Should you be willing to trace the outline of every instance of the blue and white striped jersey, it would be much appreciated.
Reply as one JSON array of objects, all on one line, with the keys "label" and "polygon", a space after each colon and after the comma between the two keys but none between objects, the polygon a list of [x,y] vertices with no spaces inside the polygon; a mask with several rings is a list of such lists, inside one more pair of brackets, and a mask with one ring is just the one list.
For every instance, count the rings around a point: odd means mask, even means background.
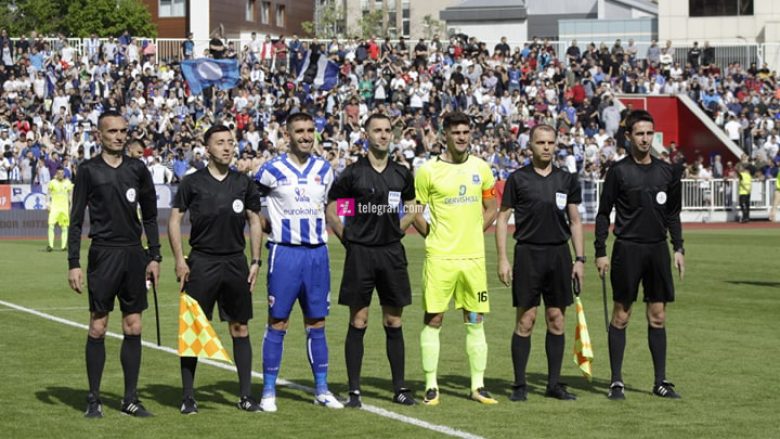
[{"label": "blue and white striped jersey", "polygon": [[272,229],[269,241],[280,244],[295,245],[312,245],[325,244],[327,240],[325,217],[325,208],[327,201],[327,195],[334,180],[334,175],[330,165],[327,161],[319,157],[310,156],[305,165],[300,169],[289,157],[286,153],[265,163],[256,174],[255,178],[261,193],[265,198]]}]

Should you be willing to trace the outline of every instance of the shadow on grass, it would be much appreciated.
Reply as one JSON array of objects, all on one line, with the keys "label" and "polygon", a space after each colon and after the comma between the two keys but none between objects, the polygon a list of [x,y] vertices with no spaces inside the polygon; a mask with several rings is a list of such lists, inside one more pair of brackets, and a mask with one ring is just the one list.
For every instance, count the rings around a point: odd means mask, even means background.
[{"label": "shadow on grass", "polygon": [[[239,399],[239,386],[237,381],[223,380],[208,385],[198,386],[196,381],[194,392],[195,398],[201,408],[207,408],[211,405],[222,405],[235,406]],[[179,409],[182,399],[182,387],[158,384],[146,385],[139,392],[139,397],[153,400],[162,405]],[[302,396],[300,391],[287,388],[283,386],[277,386],[277,398],[296,401],[312,402],[311,400]],[[253,381],[252,392],[252,397],[259,401],[261,387],[259,383]]]},{"label": "shadow on grass", "polygon": [[[75,388],[55,386],[50,386],[43,390],[38,391],[34,394],[38,400],[45,404],[54,405],[66,405],[80,412],[84,411],[86,407],[87,390],[84,388]],[[116,394],[101,392],[101,399],[104,405],[112,409],[119,410],[122,397]]]},{"label": "shadow on grass", "polygon": [[745,285],[763,287],[780,287],[780,281],[764,281],[742,280],[734,280],[730,281],[726,281],[726,283],[737,285]]}]

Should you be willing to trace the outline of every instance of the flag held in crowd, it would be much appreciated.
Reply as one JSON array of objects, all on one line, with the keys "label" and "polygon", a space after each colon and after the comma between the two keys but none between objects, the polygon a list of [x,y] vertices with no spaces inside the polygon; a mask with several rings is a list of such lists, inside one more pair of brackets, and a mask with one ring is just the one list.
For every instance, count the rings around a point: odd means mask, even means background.
[{"label": "flag held in crowd", "polygon": [[231,363],[231,359],[197,301],[182,291],[180,295],[179,314],[179,324],[178,353],[180,357],[199,357],[225,361]]},{"label": "flag held in crowd", "polygon": [[226,90],[236,87],[239,82],[239,65],[237,60],[233,59],[214,59],[203,58],[199,59],[182,61],[181,66],[182,72],[193,94],[201,94],[203,89],[210,86],[215,86],[219,89]]},{"label": "flag held in crowd", "polygon": [[330,90],[336,86],[338,82],[338,77],[340,68],[339,64],[331,60],[324,54],[312,54],[310,49],[306,54],[296,82],[312,83],[316,89],[326,91]]},{"label": "flag held in crowd", "polygon": [[592,378],[592,368],[593,352],[590,338],[585,317],[584,310],[580,297],[576,295],[575,303],[577,322],[575,330],[574,355],[574,361],[589,382]]}]

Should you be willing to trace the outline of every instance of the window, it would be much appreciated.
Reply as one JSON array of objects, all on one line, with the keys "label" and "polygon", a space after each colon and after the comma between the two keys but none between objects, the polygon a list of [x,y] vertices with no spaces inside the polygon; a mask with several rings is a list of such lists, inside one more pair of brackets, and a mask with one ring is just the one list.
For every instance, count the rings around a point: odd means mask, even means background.
[{"label": "window", "polygon": [[286,9],[284,5],[277,5],[276,10],[276,26],[279,27],[284,27],[285,25],[285,21]]},{"label": "window", "polygon": [[406,37],[410,36],[410,0],[403,0],[402,7],[402,35]]},{"label": "window", "polygon": [[255,0],[247,0],[245,17],[246,21],[253,22],[255,21]]},{"label": "window", "polygon": [[689,0],[689,16],[694,17],[735,16],[753,16],[753,0]]},{"label": "window", "polygon": [[185,17],[185,0],[159,0],[158,17]]},{"label": "window", "polygon": [[264,24],[269,24],[270,18],[270,11],[271,7],[270,2],[264,0],[261,4],[261,23]]}]

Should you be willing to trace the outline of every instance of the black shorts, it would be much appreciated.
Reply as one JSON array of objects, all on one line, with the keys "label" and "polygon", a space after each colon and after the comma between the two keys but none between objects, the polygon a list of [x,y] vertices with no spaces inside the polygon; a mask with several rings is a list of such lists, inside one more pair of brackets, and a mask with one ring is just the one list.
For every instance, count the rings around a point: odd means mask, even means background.
[{"label": "black shorts", "polygon": [[640,279],[644,289],[644,302],[673,302],[675,297],[672,276],[670,255],[667,243],[663,241],[650,244],[632,242],[618,239],[614,242],[611,264],[611,271],[610,278],[613,291],[613,301],[621,303],[628,309],[637,299]]},{"label": "black shorts", "polygon": [[140,245],[129,247],[115,247],[92,245],[89,250],[88,257],[87,277],[90,312],[107,313],[113,311],[115,298],[119,296],[120,310],[124,313],[140,313],[148,307],[147,297],[146,278],[147,257],[144,250]]},{"label": "black shorts", "polygon": [[407,261],[403,245],[399,242],[383,246],[368,246],[352,243],[348,243],[339,297],[339,304],[360,308],[370,306],[373,290],[376,289],[382,306],[403,307],[411,303],[411,288],[407,268]]},{"label": "black shorts", "polygon": [[220,321],[247,323],[253,316],[252,299],[248,281],[249,269],[244,253],[238,253],[234,255],[211,255],[193,251],[189,256],[187,262],[190,269],[189,278],[185,285],[185,292],[198,302],[206,316],[211,320],[215,303],[219,304]]},{"label": "black shorts", "polygon": [[556,245],[546,245],[522,244],[518,243],[515,247],[514,258],[512,292],[513,290],[513,307],[530,308],[539,306],[543,296],[546,307],[565,308],[573,303],[572,284],[571,278],[572,268],[571,254],[567,243]]}]

